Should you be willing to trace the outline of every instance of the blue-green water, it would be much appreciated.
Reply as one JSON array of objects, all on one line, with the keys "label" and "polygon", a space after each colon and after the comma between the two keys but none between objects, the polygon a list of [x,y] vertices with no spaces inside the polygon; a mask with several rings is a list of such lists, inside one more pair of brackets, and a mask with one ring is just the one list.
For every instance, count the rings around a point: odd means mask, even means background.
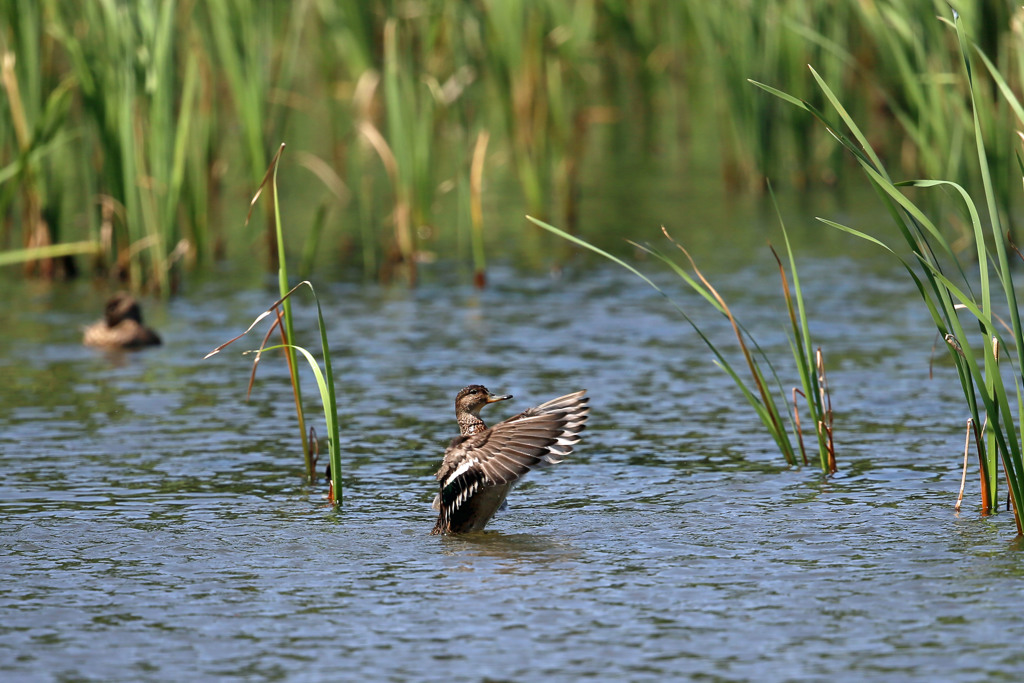
[{"label": "blue-green water", "polygon": [[[258,345],[261,332],[206,361],[204,354],[240,331],[277,296],[272,288],[231,273],[192,281],[182,296],[144,308],[166,345],[138,353],[112,354],[81,347],[79,327],[97,317],[106,294],[84,283],[45,285],[6,280],[0,353],[0,677],[7,681],[232,679],[263,680],[919,680],[974,681],[1022,676],[1021,555],[1010,514],[979,517],[976,473],[970,472],[964,510],[955,514],[966,417],[953,373],[941,353],[929,380],[933,335],[926,315],[897,263],[851,257],[827,239],[805,239],[801,270],[814,328],[829,363],[840,472],[827,480],[813,467],[788,470],[731,383],[690,328],[661,297],[615,265],[576,259],[557,271],[497,266],[482,293],[446,264],[426,265],[418,289],[317,281],[335,354],[345,480],[344,508],[327,508],[322,485],[305,485],[285,367],[279,358],[265,358],[250,402],[244,401],[250,361],[238,352]],[[593,416],[577,452],[559,466],[529,476],[483,535],[432,537],[434,473],[447,440],[456,432],[452,406],[455,391],[473,381],[516,398],[488,409],[491,421],[579,387],[590,391]],[[791,383],[777,275],[760,233],[737,227],[718,250],[711,239],[694,251]],[[731,333],[700,301],[660,275],[657,279],[722,342]],[[315,345],[315,316],[308,298],[296,310],[301,337]],[[306,377],[310,420],[321,425],[312,382]]]}]

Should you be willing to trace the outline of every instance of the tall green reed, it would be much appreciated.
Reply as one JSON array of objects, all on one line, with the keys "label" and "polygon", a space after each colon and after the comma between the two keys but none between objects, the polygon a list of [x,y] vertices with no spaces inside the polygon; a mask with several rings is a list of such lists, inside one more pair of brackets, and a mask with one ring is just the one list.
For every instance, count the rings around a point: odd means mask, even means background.
[{"label": "tall green reed", "polygon": [[[304,28],[311,5],[310,0],[301,0],[285,5],[267,4],[242,0],[211,0],[204,5],[210,19],[202,24],[208,32],[207,42],[215,52],[234,104],[234,113],[238,117],[243,138],[243,154],[249,170],[249,182],[259,182],[267,166],[272,142],[283,138],[284,127],[290,110],[285,95],[292,86],[298,63]],[[266,250],[271,267],[276,267],[278,255],[274,217],[267,214],[265,235]],[[279,43],[274,36],[283,36]]]},{"label": "tall green reed", "polygon": [[[0,149],[10,146],[17,150],[14,160],[0,170],[0,217],[12,209],[20,214],[23,231],[19,248],[0,254],[0,264],[25,263],[26,273],[38,272],[45,277],[74,273],[61,258],[79,254],[96,254],[99,245],[91,241],[78,242],[73,245],[61,245],[61,218],[58,214],[62,185],[66,178],[61,166],[53,160],[56,152],[66,147],[73,137],[66,128],[71,97],[71,79],[63,78],[59,84],[52,84],[43,69],[44,44],[41,7],[34,3],[28,6],[3,5],[0,14],[8,25],[13,27],[10,45],[0,33],[0,88],[5,94],[10,123],[0,135]],[[4,223],[0,232],[0,244],[10,244],[9,225]]]},{"label": "tall green reed", "polygon": [[[316,478],[316,448],[306,436],[305,419],[296,354],[302,354],[313,370],[321,396],[329,442],[331,499],[340,505],[342,499],[340,454],[336,396],[328,341],[321,306],[311,282],[304,281],[289,289],[284,244],[284,230],[281,218],[277,179],[277,173],[281,156],[285,148],[283,143],[273,158],[251,203],[249,214],[268,184],[272,201],[272,214],[274,220],[277,252],[280,298],[253,322],[245,332],[214,349],[206,358],[214,355],[249,332],[266,317],[273,314],[274,320],[254,358],[249,385],[250,393],[254,382],[256,370],[263,352],[278,349],[284,350],[289,370],[308,481],[313,482]],[[324,365],[323,370],[310,352],[295,343],[290,297],[302,286],[308,287],[313,294],[317,309],[319,332]],[[276,329],[283,340],[280,345],[267,346],[267,341]]]},{"label": "tall green reed", "polygon": [[[1024,112],[1018,99],[989,59],[968,39],[959,15],[953,11],[952,31],[961,55],[961,77],[969,97],[971,119],[962,134],[973,142],[976,174],[981,178],[984,213],[971,193],[957,182],[940,180],[894,181],[863,133],[823,78],[811,67],[811,74],[837,120],[806,101],[759,82],[754,84],[806,112],[823,124],[840,144],[856,160],[888,210],[910,254],[904,256],[877,237],[837,222],[821,219],[825,223],[883,247],[899,259],[917,289],[947,347],[950,360],[957,373],[974,437],[980,473],[983,515],[998,509],[998,471],[1002,466],[1019,535],[1023,532],[1021,503],[1024,492],[1024,424],[1016,423],[1024,413],[1020,353],[1024,346],[1016,292],[1007,250],[1009,233],[1000,212],[998,195],[993,179],[994,165],[988,157],[981,102],[988,94],[981,92],[972,54],[977,53],[1014,112]],[[959,200],[967,216],[972,242],[974,261],[961,257],[935,222],[905,190],[911,188],[950,190]],[[1012,142],[1004,137],[989,144],[1008,145]],[[994,303],[1000,289],[1003,303]],[[964,125],[962,121],[952,120],[950,126]]]},{"label": "tall green reed", "polygon": [[575,224],[578,177],[584,151],[584,137],[590,121],[594,118],[585,96],[587,81],[599,74],[595,49],[601,5],[588,2],[564,3],[553,0],[544,2],[486,0],[474,18],[480,28],[482,45],[474,51],[479,67],[486,76],[483,90],[489,99],[500,104],[490,108],[491,129],[502,131],[529,213],[548,216],[555,197],[562,196],[565,215],[572,228]]},{"label": "tall green reed", "polygon": [[[320,394],[327,432],[330,467],[330,501],[341,506],[343,495],[339,440],[340,431],[337,418],[337,405],[329,345],[326,334],[326,328],[319,300],[310,281],[302,281],[289,291],[255,319],[243,333],[219,346],[206,355],[204,359],[213,356],[248,333],[269,316],[274,315],[274,321],[264,337],[260,347],[251,353],[255,354],[248,389],[250,393],[255,380],[256,369],[263,353],[280,349],[289,354],[301,353],[314,374]],[[275,329],[281,332],[282,338],[286,336],[282,307],[290,301],[290,297],[302,287],[308,287],[313,294],[317,309],[319,332],[324,365],[322,370],[316,358],[304,347],[285,341],[280,344],[267,346],[267,342]],[[307,469],[316,468],[316,459],[306,455]],[[290,369],[295,366],[293,361],[289,365]],[[310,476],[311,483],[316,477]],[[293,387],[296,378],[293,374]]]}]

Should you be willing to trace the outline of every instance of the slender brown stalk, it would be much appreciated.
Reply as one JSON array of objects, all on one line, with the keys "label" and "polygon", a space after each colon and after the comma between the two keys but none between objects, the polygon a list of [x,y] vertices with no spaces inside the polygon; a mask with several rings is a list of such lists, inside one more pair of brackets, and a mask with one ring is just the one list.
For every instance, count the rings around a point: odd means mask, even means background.
[{"label": "slender brown stalk", "polygon": [[795,429],[801,454],[805,466],[809,464],[803,439],[797,399],[798,395],[805,398],[802,391],[795,387],[792,390],[793,409]]},{"label": "slender brown stalk", "polygon": [[314,472],[318,466],[320,452],[319,447],[319,441],[314,426],[310,425],[308,441],[310,446],[311,462]]},{"label": "slender brown stalk", "polygon": [[973,430],[979,462],[980,483],[982,502],[982,516],[988,516],[991,512],[988,478],[986,474],[986,465],[984,456],[983,437],[984,429],[979,430],[976,424],[972,420],[971,425]]},{"label": "slender brown stalk", "polygon": [[[285,349],[284,354],[288,364],[290,377],[297,378],[298,370],[295,364],[296,358],[294,353],[290,353],[288,347],[290,343],[284,322],[283,312],[281,308],[275,308],[276,320],[274,325],[279,329],[282,345]],[[301,394],[296,381],[291,382],[299,429],[302,434],[306,433],[304,412],[302,406]],[[306,461],[307,475],[311,483],[315,478],[315,463],[311,447],[308,440],[304,440],[304,453]]]},{"label": "slender brown stalk", "polygon": [[358,126],[360,133],[367,139],[378,154],[394,189],[395,201],[393,212],[395,243],[399,257],[406,265],[410,284],[414,284],[416,279],[416,269],[414,247],[411,226],[411,209],[407,191],[402,187],[396,158],[391,148],[379,130],[370,121],[363,121]]},{"label": "slender brown stalk", "polygon": [[816,365],[818,373],[818,383],[821,402],[824,412],[818,424],[819,433],[824,430],[826,438],[829,471],[834,474],[837,470],[833,429],[833,413],[823,357],[823,350],[819,346],[816,350]]},{"label": "slender brown stalk", "polygon": [[478,289],[482,289],[486,284],[486,268],[483,244],[482,180],[487,147],[491,135],[487,130],[479,132],[474,148],[471,165],[469,182],[470,190],[470,204],[471,222],[473,233],[473,248],[475,265],[474,282]]},{"label": "slender brown stalk", "polygon": [[[1014,518],[1016,525],[1018,537],[1024,536],[1024,528],[1022,528],[1021,516],[1018,506],[1018,502],[1012,486],[1008,486],[1008,499],[1013,508]],[[1011,481],[1011,475],[1007,464],[1005,455],[1002,455],[1001,460],[1004,470],[1004,475],[1008,481]]]},{"label": "slender brown stalk", "polygon": [[250,399],[252,389],[255,383],[256,375],[258,364],[262,357],[263,350],[267,345],[276,327],[280,324],[281,318],[278,310],[275,307],[274,312],[278,314],[275,322],[269,327],[261,342],[259,349],[255,354],[253,364],[251,369],[249,381],[247,386],[246,401]]},{"label": "slender brown stalk", "polygon": [[794,329],[798,329],[798,324],[796,316],[796,312],[792,302],[792,297],[788,278],[784,267],[780,257],[772,245],[768,245],[770,250],[777,263],[783,290],[784,297],[792,325]]},{"label": "slender brown stalk", "polygon": [[966,480],[968,465],[968,457],[972,431],[973,431],[973,419],[968,417],[967,424],[967,430],[965,436],[965,443],[963,464],[961,481],[957,501],[955,505],[955,511],[959,512],[961,507],[965,489]]}]

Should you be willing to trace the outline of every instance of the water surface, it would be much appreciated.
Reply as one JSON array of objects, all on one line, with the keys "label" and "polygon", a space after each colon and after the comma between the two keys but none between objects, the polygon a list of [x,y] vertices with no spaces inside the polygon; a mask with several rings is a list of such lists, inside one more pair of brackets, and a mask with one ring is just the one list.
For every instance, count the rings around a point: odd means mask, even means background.
[{"label": "water surface", "polygon": [[[416,290],[320,282],[338,379],[345,485],[343,509],[325,507],[322,485],[305,484],[285,369],[279,358],[266,358],[250,402],[243,400],[249,367],[239,350],[257,346],[259,335],[204,362],[203,354],[240,331],[276,297],[270,287],[241,286],[230,274],[196,283],[169,303],[146,301],[148,319],[165,337],[163,348],[118,355],[80,347],[80,326],[95,318],[106,294],[83,284],[48,286],[7,281],[0,360],[0,544],[0,674],[5,680],[334,679],[399,680],[928,680],[967,681],[1015,678],[1024,673],[1020,554],[1010,514],[980,518],[974,477],[963,513],[954,514],[965,416],[954,376],[940,353],[934,380],[927,377],[932,338],[928,320],[898,266],[811,251],[801,264],[816,334],[828,354],[841,472],[826,480],[815,468],[787,469],[732,385],[693,332],[662,298],[611,264],[571,262],[555,274],[507,267],[492,268],[489,288],[480,293],[438,264]],[[581,387],[592,395],[592,421],[577,452],[560,466],[528,476],[483,535],[431,537],[433,473],[454,426],[452,403],[456,390],[473,381],[516,398],[484,412],[492,420]],[[756,263],[717,259],[712,275],[792,383],[775,271],[767,259]],[[729,328],[696,299],[660,277],[716,340],[729,340]],[[316,320],[308,302],[297,309],[299,332],[313,346]],[[312,383],[306,381],[309,415],[323,434]]]}]

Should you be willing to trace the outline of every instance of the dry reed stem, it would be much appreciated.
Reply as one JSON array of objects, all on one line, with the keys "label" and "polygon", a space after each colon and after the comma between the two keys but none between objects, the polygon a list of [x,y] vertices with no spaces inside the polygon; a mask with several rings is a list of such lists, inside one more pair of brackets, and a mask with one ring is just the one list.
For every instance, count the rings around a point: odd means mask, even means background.
[{"label": "dry reed stem", "polygon": [[343,205],[348,203],[351,198],[351,193],[345,183],[335,169],[328,163],[319,157],[309,152],[300,151],[296,153],[297,162],[306,168],[320,179],[324,185]]},{"label": "dry reed stem", "polygon": [[398,181],[398,165],[395,157],[387,142],[376,126],[375,126],[367,120],[359,123],[358,127],[359,131],[368,141],[377,153],[393,186],[397,187]]},{"label": "dry reed stem", "polygon": [[830,473],[834,474],[837,470],[834,441],[833,424],[833,412],[822,350],[819,346],[816,350],[816,365],[818,372],[818,382],[821,401],[824,411],[822,419],[818,424],[819,432],[824,429],[826,436],[826,443],[828,454],[828,462]]},{"label": "dry reed stem", "polygon": [[[796,317],[796,312],[793,304],[787,275],[781,260],[773,246],[769,244],[769,247],[777,263],[779,270],[783,289],[784,297],[792,326],[794,330],[794,342],[796,342],[797,331],[799,327]],[[805,466],[809,464],[801,429],[800,428],[799,417],[797,409],[796,394],[796,389],[794,389],[794,413],[796,420],[796,432],[801,453]],[[799,394],[808,400],[801,390]],[[801,359],[799,364],[803,365],[803,359]],[[818,427],[820,431],[820,421]]]},{"label": "dry reed stem", "polygon": [[1022,524],[1013,488],[1009,483],[1011,481],[1009,468],[1008,468],[1005,454],[1001,454],[1001,460],[1004,470],[1004,475],[1008,484],[1008,498],[1009,506],[1012,506],[1018,537],[1024,536],[1024,528],[1022,528]]},{"label": "dry reed stem", "polygon": [[963,461],[962,476],[957,501],[955,505],[955,511],[959,512],[962,502],[964,494],[967,474],[969,449],[973,424],[973,418],[968,418],[967,423],[967,429],[965,437],[964,459]]},{"label": "dry reed stem", "polygon": [[794,330],[798,329],[798,322],[796,318],[796,312],[792,303],[791,293],[787,275],[779,255],[771,244],[768,245],[776,261],[778,266],[787,308]]},{"label": "dry reed stem", "polygon": [[807,456],[802,434],[801,422],[799,414],[797,397],[798,395],[807,398],[799,388],[795,387],[792,390],[793,411],[795,424],[795,429],[803,461],[805,466],[809,465],[809,460]]},{"label": "dry reed stem", "polygon": [[470,172],[471,212],[472,221],[475,229],[482,230],[482,204],[481,200],[482,190],[482,179],[486,154],[490,136],[489,131],[483,130],[478,134],[473,153]]},{"label": "dry reed stem", "polygon": [[320,454],[319,445],[319,441],[315,430],[315,426],[311,425],[310,427],[308,440],[310,453],[310,457],[313,470],[315,471],[318,466],[319,454]]},{"label": "dry reed stem", "polygon": [[280,325],[281,318],[279,310],[275,309],[276,319],[274,323],[269,327],[254,358],[246,394],[246,401],[250,399],[252,389],[254,385],[258,363],[262,357],[262,353],[268,342],[275,328]]},{"label": "dry reed stem", "polygon": [[[484,164],[490,136],[489,131],[483,130],[478,134],[472,157],[469,182],[470,192],[470,202],[471,224],[477,240],[482,246],[483,234],[482,188]],[[486,283],[486,276],[482,264],[478,262],[474,279],[475,284],[478,289],[482,289]]]},{"label": "dry reed stem", "polygon": [[975,438],[977,452],[979,461],[980,486],[982,501],[982,516],[988,516],[991,512],[989,505],[990,495],[988,483],[985,471],[984,450],[982,439],[984,433],[987,428],[988,417],[986,416],[982,429],[979,431],[976,424],[972,422],[971,424]]},{"label": "dry reed stem", "polygon": [[377,153],[383,164],[394,189],[395,201],[393,212],[395,231],[395,240],[400,256],[406,261],[410,283],[415,282],[416,276],[414,247],[411,226],[411,207],[405,190],[401,187],[397,161],[389,145],[378,129],[368,121],[361,121],[358,126],[359,131],[365,136]]},{"label": "dry reed stem", "polygon": [[257,202],[267,184],[273,177],[277,167],[278,162],[285,148],[285,143],[281,143],[278,150],[273,157],[257,190],[250,203],[250,207],[245,220],[245,225],[248,225]]},{"label": "dry reed stem", "polygon": [[297,284],[282,297],[275,302],[256,318],[245,331],[231,339],[223,343],[207,354],[203,359],[207,359],[217,354],[225,348],[247,334],[249,332],[265,318],[275,312],[278,307],[297,290],[303,286],[311,286],[309,282],[305,280]]},{"label": "dry reed stem", "polygon": [[[298,370],[295,366],[296,357],[288,347],[289,341],[286,331],[283,316],[283,306],[275,309],[276,320],[271,330],[275,327],[279,330],[285,357],[288,364],[290,376],[292,380],[291,385],[301,434],[305,436],[305,422],[300,393],[296,379],[298,375]],[[303,444],[306,457],[307,473],[311,481],[314,476],[313,465],[308,442]],[[255,364],[253,370],[253,381],[255,377]]]},{"label": "dry reed stem", "polygon": [[[1020,260],[1024,263],[1024,255],[1014,242],[1012,238],[1012,233],[1008,230],[1006,234],[1006,241],[1010,247],[1017,255]],[[1024,140],[1024,133],[1018,131],[1018,135],[1020,135]]]},{"label": "dry reed stem", "polygon": [[1012,509],[1014,513],[1014,518],[1017,529],[1018,537],[1024,536],[1024,529],[1022,526],[1020,515],[1018,513],[1018,506],[1013,487],[1010,483],[1012,480],[1010,474],[1009,468],[1006,461],[1006,453],[1000,452],[1000,460],[1003,466],[1004,472],[1004,476],[1006,479],[1008,492],[1007,499],[1007,510]]}]

